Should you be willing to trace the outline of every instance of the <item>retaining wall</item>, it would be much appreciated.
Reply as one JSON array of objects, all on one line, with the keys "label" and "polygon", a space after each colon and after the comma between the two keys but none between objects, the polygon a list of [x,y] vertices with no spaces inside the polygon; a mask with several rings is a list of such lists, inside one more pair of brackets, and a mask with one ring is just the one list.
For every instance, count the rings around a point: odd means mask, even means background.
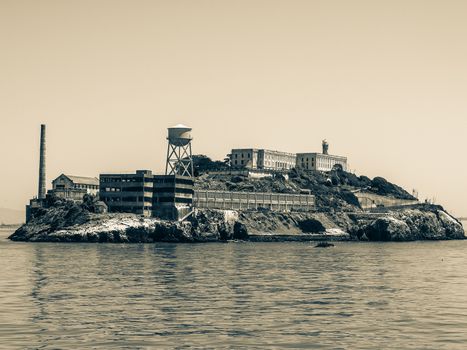
[{"label": "retaining wall", "polygon": [[203,190],[195,190],[193,200],[194,207],[202,208],[217,209],[244,210],[251,210],[266,209],[278,211],[310,211],[315,209],[315,199],[314,195],[294,194],[268,193],[262,192],[237,192],[225,191]]}]

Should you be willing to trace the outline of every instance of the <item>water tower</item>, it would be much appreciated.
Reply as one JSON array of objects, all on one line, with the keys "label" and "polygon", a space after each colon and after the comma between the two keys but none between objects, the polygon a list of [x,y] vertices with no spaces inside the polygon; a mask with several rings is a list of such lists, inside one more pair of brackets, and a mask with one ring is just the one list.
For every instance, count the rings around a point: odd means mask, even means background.
[{"label": "water tower", "polygon": [[167,136],[168,144],[166,170],[165,175],[177,175],[193,177],[193,165],[191,143],[192,138],[191,135],[191,128],[181,124],[168,128],[168,138]]}]

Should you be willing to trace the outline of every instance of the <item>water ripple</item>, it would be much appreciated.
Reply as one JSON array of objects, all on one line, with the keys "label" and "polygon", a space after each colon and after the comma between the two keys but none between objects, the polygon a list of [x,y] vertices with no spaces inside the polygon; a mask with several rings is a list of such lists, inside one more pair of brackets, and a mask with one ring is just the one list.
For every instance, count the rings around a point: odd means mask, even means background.
[{"label": "water ripple", "polygon": [[178,349],[296,349],[303,348],[326,349],[464,349],[467,342],[467,295],[466,242],[368,243],[341,243],[330,249],[315,249],[310,243],[161,244],[150,245],[19,243],[6,241],[7,232],[0,236],[0,262],[2,269],[0,288],[0,347],[8,349],[104,348],[121,349],[173,348]]}]

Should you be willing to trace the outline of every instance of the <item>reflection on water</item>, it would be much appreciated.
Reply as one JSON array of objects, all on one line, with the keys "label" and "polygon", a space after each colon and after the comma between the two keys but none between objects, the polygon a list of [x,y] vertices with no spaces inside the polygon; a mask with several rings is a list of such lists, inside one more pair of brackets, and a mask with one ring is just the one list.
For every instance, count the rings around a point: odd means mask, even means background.
[{"label": "reflection on water", "polygon": [[7,348],[159,348],[309,348],[330,349],[348,348],[463,349],[467,341],[467,242],[371,243],[340,243],[330,249],[318,249],[307,243],[160,244],[151,245],[15,243],[6,240],[7,232],[2,232],[0,240],[0,261],[2,268],[0,279],[0,344]]}]

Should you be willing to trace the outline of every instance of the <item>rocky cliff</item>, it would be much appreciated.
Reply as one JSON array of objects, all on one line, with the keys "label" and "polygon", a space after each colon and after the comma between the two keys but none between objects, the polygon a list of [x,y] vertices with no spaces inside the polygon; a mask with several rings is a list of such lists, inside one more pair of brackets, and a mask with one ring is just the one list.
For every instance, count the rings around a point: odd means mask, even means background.
[{"label": "rocky cliff", "polygon": [[87,206],[65,201],[61,201],[39,213],[28,223],[19,228],[9,239],[19,241],[104,242],[211,242],[233,240],[268,241],[350,240],[379,241],[394,241],[464,239],[464,231],[461,223],[444,211],[441,207],[422,205],[407,209],[388,210],[381,213],[318,212],[314,213],[294,212],[289,213],[265,211],[248,211],[196,210],[188,220],[183,222],[175,222],[141,217],[131,214],[96,214]]},{"label": "rocky cliff", "polygon": [[400,241],[423,240],[433,240],[464,239],[465,235],[462,223],[446,212],[441,206],[429,205],[420,205],[404,209],[390,210],[381,213],[369,214],[364,213],[351,215],[351,219],[356,223],[350,230],[353,237],[360,240],[381,241]]}]

